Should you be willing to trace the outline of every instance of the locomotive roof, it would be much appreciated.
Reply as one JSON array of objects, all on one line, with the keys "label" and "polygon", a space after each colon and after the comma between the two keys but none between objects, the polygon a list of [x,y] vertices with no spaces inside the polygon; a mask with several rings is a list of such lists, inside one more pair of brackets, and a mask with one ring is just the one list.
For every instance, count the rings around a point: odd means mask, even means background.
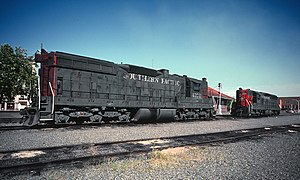
[{"label": "locomotive roof", "polygon": [[[95,62],[108,64],[113,65],[117,65],[120,67],[121,67],[130,73],[134,73],[139,74],[151,76],[155,77],[163,74],[166,73],[168,74],[169,72],[168,70],[164,69],[157,70],[145,67],[128,64],[117,64],[113,62],[106,60],[89,57],[64,52],[56,51],[56,56],[62,58],[77,60],[85,60]],[[199,83],[200,83],[203,81],[201,80],[189,77],[185,76],[192,81]],[[181,76],[176,74],[172,74],[172,75],[180,77],[183,77]]]},{"label": "locomotive roof", "polygon": [[107,63],[114,64],[116,64],[112,62],[107,60],[100,59],[89,57],[78,55],[68,53],[64,52],[57,51],[55,52],[57,57],[63,57],[75,59],[84,59],[97,62],[101,61]]},{"label": "locomotive roof", "polygon": [[133,73],[146,75],[155,77],[156,76],[162,75],[163,73],[157,70],[144,67],[134,65],[126,64],[120,64],[121,67],[125,69],[130,73]]},{"label": "locomotive roof", "polygon": [[262,95],[276,98],[278,97],[275,95],[264,92],[256,92],[261,94],[262,94]]},{"label": "locomotive roof", "polygon": [[194,82],[199,83],[201,83],[203,81],[201,80],[189,77],[186,77],[189,79]]},{"label": "locomotive roof", "polygon": [[264,96],[271,97],[271,98],[275,98],[276,100],[277,96],[276,95],[267,93],[266,92],[262,92],[249,89],[247,89],[253,92],[255,92]]}]

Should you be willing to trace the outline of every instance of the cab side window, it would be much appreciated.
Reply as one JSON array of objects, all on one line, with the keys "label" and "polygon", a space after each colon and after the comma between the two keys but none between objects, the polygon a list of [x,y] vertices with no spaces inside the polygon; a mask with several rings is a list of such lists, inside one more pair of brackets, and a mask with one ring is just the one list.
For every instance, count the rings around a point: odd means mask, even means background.
[{"label": "cab side window", "polygon": [[58,77],[57,80],[57,95],[62,95],[63,89],[63,78],[62,77]]}]

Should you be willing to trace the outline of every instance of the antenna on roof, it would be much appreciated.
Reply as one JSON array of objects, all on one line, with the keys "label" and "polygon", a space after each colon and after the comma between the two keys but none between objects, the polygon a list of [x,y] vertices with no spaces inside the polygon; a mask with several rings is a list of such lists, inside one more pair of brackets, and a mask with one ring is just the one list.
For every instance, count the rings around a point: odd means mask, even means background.
[{"label": "antenna on roof", "polygon": [[43,43],[41,43],[41,49],[43,49]]}]

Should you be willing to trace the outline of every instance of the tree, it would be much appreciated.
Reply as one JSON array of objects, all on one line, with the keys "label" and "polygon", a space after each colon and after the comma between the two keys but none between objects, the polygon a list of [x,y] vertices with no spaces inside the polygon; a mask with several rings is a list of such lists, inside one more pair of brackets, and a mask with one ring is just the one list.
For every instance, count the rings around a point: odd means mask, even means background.
[{"label": "tree", "polygon": [[31,98],[36,95],[37,79],[35,71],[35,63],[32,59],[32,57],[27,56],[26,51],[20,47],[16,47],[15,50],[8,44],[3,44],[5,45],[1,45],[0,52],[0,98],[1,104],[5,99],[11,101],[17,95],[25,95]]}]

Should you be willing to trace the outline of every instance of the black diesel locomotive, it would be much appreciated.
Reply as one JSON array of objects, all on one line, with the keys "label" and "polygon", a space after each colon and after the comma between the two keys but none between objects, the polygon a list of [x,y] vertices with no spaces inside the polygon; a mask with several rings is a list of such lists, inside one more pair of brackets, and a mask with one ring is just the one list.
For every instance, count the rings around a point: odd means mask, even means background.
[{"label": "black diesel locomotive", "polygon": [[177,120],[208,118],[214,115],[212,99],[208,95],[208,87],[206,78],[202,78],[201,80],[169,73],[166,69],[157,70],[126,64],[117,64],[102,60],[60,52],[52,52],[48,53],[43,48],[40,53],[35,53],[35,62],[40,63],[39,75],[40,79],[39,86],[39,97],[35,107],[28,108],[23,111],[24,125],[31,126],[40,122],[55,123],[93,123],[116,122],[141,121],[150,120],[156,121],[165,120]]},{"label": "black diesel locomotive", "polygon": [[[126,64],[117,64],[107,61],[60,52],[52,52],[48,53],[43,48],[40,53],[35,53],[35,62],[40,63],[39,76],[39,96],[37,102],[33,106],[22,111],[24,125],[32,126],[42,122],[61,124],[86,123],[122,122],[141,121],[148,121],[177,120],[209,118],[215,115],[212,98],[208,96],[208,85],[205,77],[201,80],[169,73],[166,69],[157,70]],[[236,101],[231,112],[233,116],[243,117],[273,115],[278,115],[280,111],[277,101],[277,96],[262,92],[259,92],[248,89],[244,90],[240,88],[236,93]]]},{"label": "black diesel locomotive", "polygon": [[236,102],[233,109],[231,113],[235,116],[241,117],[260,116],[264,116],[279,115],[280,111],[280,109],[277,103],[278,96],[262,92],[259,92],[248,89],[241,89],[240,87],[240,89],[236,91]]}]

